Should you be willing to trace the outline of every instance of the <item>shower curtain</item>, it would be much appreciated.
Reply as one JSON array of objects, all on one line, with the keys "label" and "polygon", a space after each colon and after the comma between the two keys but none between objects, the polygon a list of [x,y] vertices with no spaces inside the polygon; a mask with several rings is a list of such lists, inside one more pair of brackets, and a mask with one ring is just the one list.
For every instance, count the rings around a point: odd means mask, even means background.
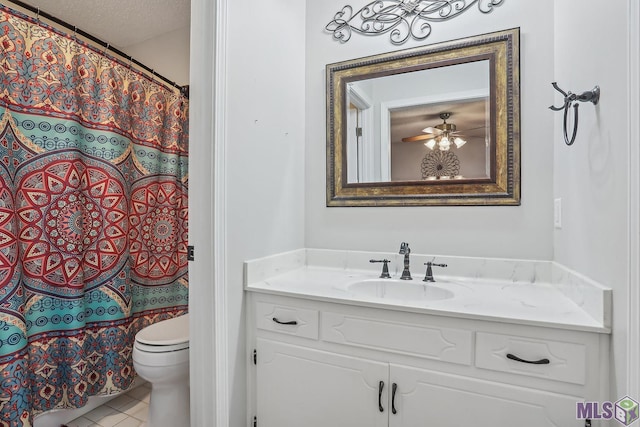
[{"label": "shower curtain", "polygon": [[186,313],[188,301],[187,246],[187,210],[188,100],[173,90],[132,69],[129,64],[26,15],[0,4],[0,426],[30,426],[34,415],[56,408],[83,407],[89,396],[111,394],[127,389],[134,378],[131,356],[135,333],[147,324]]}]

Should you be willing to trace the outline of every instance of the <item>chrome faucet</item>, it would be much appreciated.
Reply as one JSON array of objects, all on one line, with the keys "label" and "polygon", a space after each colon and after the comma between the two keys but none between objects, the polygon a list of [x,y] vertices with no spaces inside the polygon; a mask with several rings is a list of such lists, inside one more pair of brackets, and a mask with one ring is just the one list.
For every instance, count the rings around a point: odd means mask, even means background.
[{"label": "chrome faucet", "polygon": [[409,269],[410,263],[410,252],[409,244],[405,242],[402,242],[400,247],[399,254],[404,255],[404,268],[400,279],[405,280],[412,280],[411,274]]}]

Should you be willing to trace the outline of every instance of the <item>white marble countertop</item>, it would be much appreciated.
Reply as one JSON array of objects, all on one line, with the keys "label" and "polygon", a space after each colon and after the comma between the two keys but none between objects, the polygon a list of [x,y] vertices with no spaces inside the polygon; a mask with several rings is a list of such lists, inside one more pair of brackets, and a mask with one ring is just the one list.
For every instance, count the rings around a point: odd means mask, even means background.
[{"label": "white marble countertop", "polygon": [[[603,333],[610,333],[610,327],[591,315],[566,295],[554,284],[537,281],[529,283],[497,278],[486,278],[442,275],[443,270],[435,270],[436,283],[426,283],[416,276],[410,283],[449,290],[455,295],[451,298],[435,300],[395,299],[364,295],[348,288],[356,281],[379,279],[379,271],[350,269],[308,265],[296,259],[295,262],[285,262],[282,268],[272,268],[272,260],[265,272],[264,261],[245,263],[245,287],[247,291],[310,299],[329,302],[398,310],[425,314],[538,326]],[[399,275],[393,273],[390,285]],[[254,273],[258,264],[261,271]]]}]

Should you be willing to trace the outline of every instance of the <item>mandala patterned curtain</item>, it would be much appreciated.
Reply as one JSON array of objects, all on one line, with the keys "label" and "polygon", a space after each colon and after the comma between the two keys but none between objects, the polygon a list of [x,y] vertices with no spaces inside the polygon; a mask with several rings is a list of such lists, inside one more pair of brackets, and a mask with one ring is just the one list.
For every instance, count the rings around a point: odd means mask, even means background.
[{"label": "mandala patterned curtain", "polygon": [[115,393],[129,388],[134,376],[131,357],[134,334],[141,328],[156,321],[186,313],[188,290],[187,261],[187,207],[188,101],[173,90],[158,84],[123,63],[84,43],[0,4],[0,426],[30,426],[34,415],[55,408],[82,407],[89,396]]}]

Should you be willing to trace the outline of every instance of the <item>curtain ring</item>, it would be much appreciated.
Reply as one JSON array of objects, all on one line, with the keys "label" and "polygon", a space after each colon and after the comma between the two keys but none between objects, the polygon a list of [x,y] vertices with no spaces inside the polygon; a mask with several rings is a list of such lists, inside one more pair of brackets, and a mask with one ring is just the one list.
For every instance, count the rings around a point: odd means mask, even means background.
[{"label": "curtain ring", "polygon": [[110,46],[109,42],[108,44],[107,42],[104,50],[103,53],[104,56],[108,55],[107,54],[107,52]]},{"label": "curtain ring", "polygon": [[128,68],[131,69],[132,65],[132,64],[133,59],[131,55],[129,58]]},{"label": "curtain ring", "polygon": [[37,11],[36,21],[39,23],[40,23],[40,9],[38,6]]},{"label": "curtain ring", "polygon": [[77,26],[74,25],[73,39],[77,41]]}]

